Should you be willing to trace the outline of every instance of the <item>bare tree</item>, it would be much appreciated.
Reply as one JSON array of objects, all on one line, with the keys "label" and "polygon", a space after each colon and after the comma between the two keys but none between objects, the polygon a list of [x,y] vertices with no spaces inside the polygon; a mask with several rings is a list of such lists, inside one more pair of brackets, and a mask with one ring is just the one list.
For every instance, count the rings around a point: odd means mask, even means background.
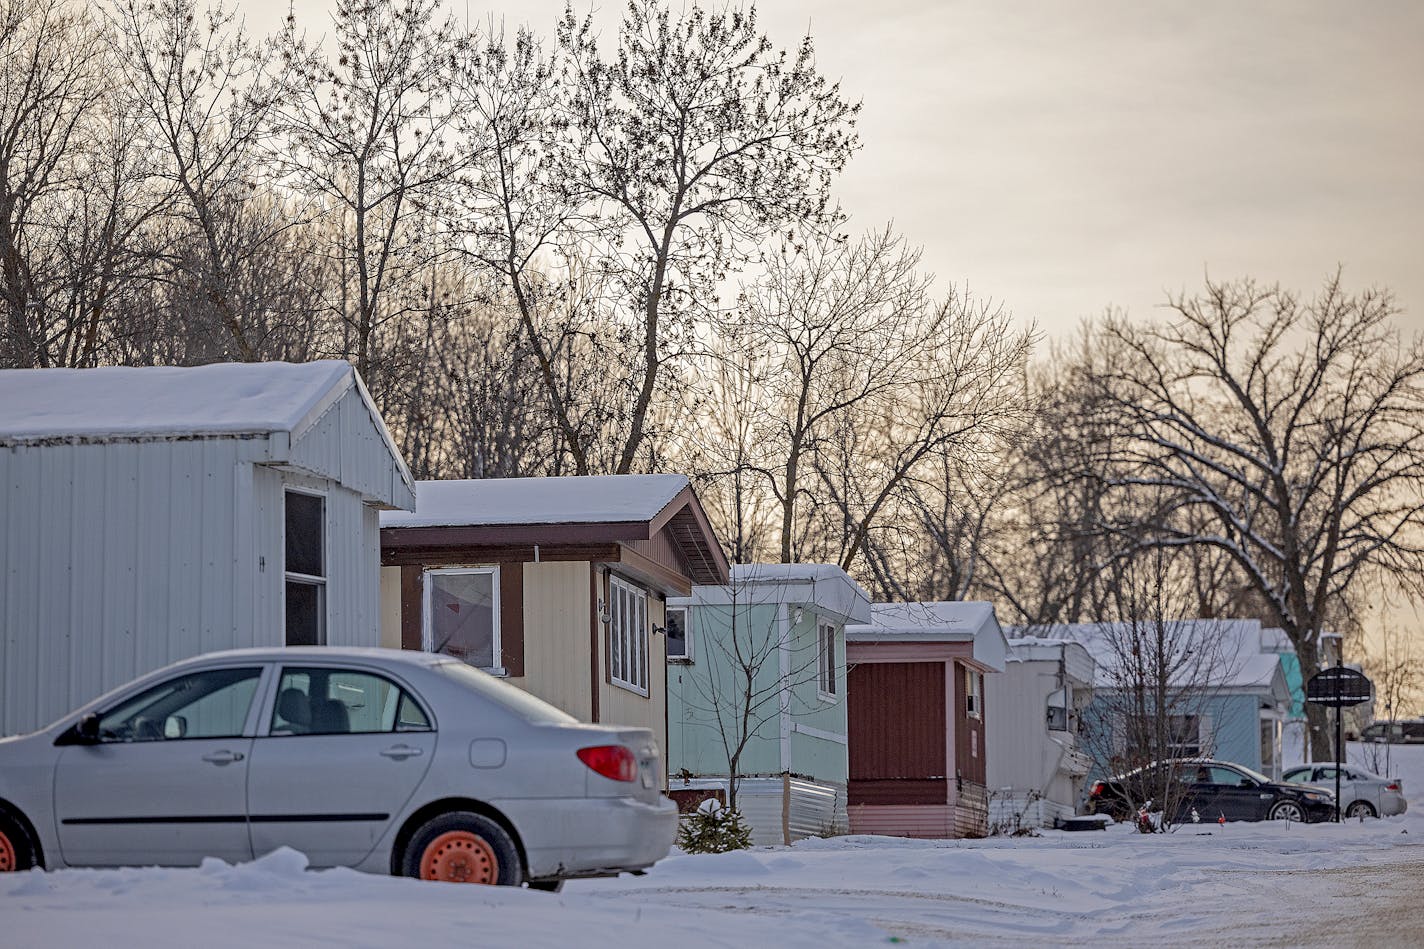
[{"label": "bare tree", "polygon": [[640,360],[625,370],[637,381],[614,470],[633,471],[648,436],[648,421],[671,351],[691,349],[694,319],[706,313],[731,263],[745,259],[750,245],[787,222],[813,219],[824,212],[830,183],[857,145],[853,127],[858,107],[841,99],[839,87],[817,73],[809,35],[794,53],[779,51],[758,31],[755,11],[727,8],[712,13],[695,4],[677,17],[655,0],[629,0],[612,57],[601,56],[590,18],[580,21],[568,6],[556,32],[564,64],[573,147],[562,177],[572,192],[607,219],[597,256],[617,279],[640,344]]},{"label": "bare tree", "polygon": [[[218,5],[202,10],[194,0],[122,1],[115,13],[117,53],[125,63],[136,100],[144,113],[141,139],[163,156],[161,175],[170,184],[173,207],[184,226],[177,230],[170,260],[195,286],[228,344],[215,355],[229,351],[245,362],[280,355],[289,334],[274,333],[270,324],[290,312],[288,301],[253,296],[263,283],[247,279],[246,266],[291,227],[287,204],[271,191],[259,152],[275,99],[267,71],[272,57],[266,45],[252,42],[233,13]],[[190,328],[194,334],[208,330],[207,319]]]},{"label": "bare tree", "polygon": [[333,253],[343,268],[333,308],[347,329],[342,346],[380,401],[399,365],[389,364],[384,349],[406,330],[400,324],[420,311],[427,301],[423,278],[428,260],[445,252],[450,239],[431,226],[431,212],[447,200],[452,180],[474,156],[453,139],[453,124],[468,106],[452,76],[465,68],[472,41],[449,19],[440,19],[436,0],[337,0],[333,56],[327,56],[298,33],[292,17],[278,39],[284,77],[272,154],[292,188],[314,204],[314,212],[335,218]]},{"label": "bare tree", "polygon": [[1238,669],[1238,644],[1220,636],[1213,623],[1181,618],[1191,602],[1190,584],[1183,572],[1187,556],[1160,548],[1117,558],[1108,570],[1115,620],[1080,628],[1099,668],[1094,701],[1080,728],[1084,750],[1103,773],[1124,776],[1120,787],[1127,800],[1118,818],[1132,817],[1141,809],[1162,812],[1161,824],[1139,822],[1141,830],[1161,829],[1179,820],[1189,805],[1208,807],[1208,802],[1187,799],[1199,765],[1173,763],[1178,759],[1210,758],[1212,737],[1206,723],[1208,702]]},{"label": "bare tree", "polygon": [[[1397,311],[1387,291],[1346,292],[1337,273],[1313,300],[1247,280],[1231,283],[1208,282],[1202,294],[1172,298],[1168,323],[1139,327],[1117,317],[1104,323],[1104,336],[1122,347],[1123,357],[1103,374],[1103,407],[1129,421],[1132,431],[1112,460],[1109,484],[1119,491],[1150,492],[1164,501],[1150,519],[1150,543],[1224,551],[1268,604],[1296,649],[1307,677],[1319,669],[1319,638],[1333,603],[1348,594],[1366,570],[1377,570],[1407,583],[1417,580],[1424,562],[1418,531],[1424,520],[1424,351],[1418,340],[1404,341],[1391,321]],[[1308,705],[1313,757],[1328,754],[1328,736],[1322,707]]]}]

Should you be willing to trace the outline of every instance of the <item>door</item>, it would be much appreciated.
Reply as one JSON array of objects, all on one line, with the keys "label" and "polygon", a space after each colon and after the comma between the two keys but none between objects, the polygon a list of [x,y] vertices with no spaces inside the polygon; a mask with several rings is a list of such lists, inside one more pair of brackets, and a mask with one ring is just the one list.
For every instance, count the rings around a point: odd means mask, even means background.
[{"label": "door", "polygon": [[1253,779],[1235,769],[1217,765],[1209,769],[1211,787],[1214,799],[1211,816],[1222,814],[1229,820],[1264,820],[1275,794],[1264,789]]},{"label": "door", "polygon": [[263,671],[261,666],[207,669],[178,676],[123,700],[100,715],[98,744],[65,746],[56,765],[54,792],[56,820],[63,859],[73,866],[167,865],[193,866],[210,856],[233,862],[252,859],[246,820],[246,782],[252,741],[247,723]]},{"label": "door", "polygon": [[409,692],[382,675],[360,669],[317,666],[284,666],[267,723],[254,742],[249,773],[249,810],[253,853],[259,856],[285,845],[305,853],[313,866],[355,866],[369,854],[408,801],[429,768],[437,740],[431,717]]}]

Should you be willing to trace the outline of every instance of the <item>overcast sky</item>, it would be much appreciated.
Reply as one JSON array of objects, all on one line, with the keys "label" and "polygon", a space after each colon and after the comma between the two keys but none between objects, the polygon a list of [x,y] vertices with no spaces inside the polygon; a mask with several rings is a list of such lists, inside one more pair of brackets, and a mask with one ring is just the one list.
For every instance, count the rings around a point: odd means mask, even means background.
[{"label": "overcast sky", "polygon": [[[1169,290],[1196,288],[1208,270],[1215,279],[1246,275],[1308,291],[1341,264],[1350,287],[1392,287],[1411,330],[1424,330],[1424,4],[1415,2],[1321,3],[991,2],[987,0],[767,0],[758,6],[762,26],[777,46],[792,47],[808,29],[815,39],[820,69],[865,103],[859,128],[864,145],[838,184],[839,199],[861,229],[893,221],[910,240],[925,246],[925,265],[943,282],[966,283],[1055,335],[1111,305],[1148,317]],[[563,0],[468,0],[469,18],[526,22],[548,37]],[[274,28],[288,0],[238,0],[256,32]],[[325,1],[294,0],[298,18],[312,34],[330,31]],[[613,33],[621,3],[599,3],[605,35]]]}]

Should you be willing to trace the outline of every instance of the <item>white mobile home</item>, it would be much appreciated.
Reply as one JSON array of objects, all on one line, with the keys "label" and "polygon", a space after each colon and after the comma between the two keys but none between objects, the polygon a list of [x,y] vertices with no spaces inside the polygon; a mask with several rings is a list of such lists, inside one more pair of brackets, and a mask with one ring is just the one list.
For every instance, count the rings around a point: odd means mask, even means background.
[{"label": "white mobile home", "polygon": [[285,644],[377,645],[379,641],[379,509],[414,508],[412,479],[357,373],[346,362],[227,364],[192,367],[0,370],[0,735],[31,730],[119,683],[177,659],[218,649]]},{"label": "white mobile home", "polygon": [[1073,816],[1091,761],[1080,747],[1077,732],[1081,714],[1091,698],[1096,666],[1088,651],[1078,642],[1009,637],[1006,667],[987,696],[989,818],[991,830],[1010,833],[1023,829],[1055,826],[1058,821]]}]

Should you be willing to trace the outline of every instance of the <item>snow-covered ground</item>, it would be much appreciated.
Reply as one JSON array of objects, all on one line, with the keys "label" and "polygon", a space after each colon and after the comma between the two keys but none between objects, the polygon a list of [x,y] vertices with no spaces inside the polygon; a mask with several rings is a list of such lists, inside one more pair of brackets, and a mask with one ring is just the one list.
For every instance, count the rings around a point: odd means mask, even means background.
[{"label": "snow-covered ground", "polygon": [[367,876],[348,871],[305,872],[302,856],[286,850],[242,867],[213,862],[201,869],[35,872],[0,878],[0,943],[7,947],[89,946],[97,939],[114,946],[386,946],[465,944],[485,946],[775,946],[995,944],[1060,945],[1090,939],[1098,945],[1420,945],[1424,938],[1419,892],[1424,883],[1424,745],[1394,749],[1392,773],[1404,779],[1411,812],[1401,817],[1333,825],[1238,824],[1190,826],[1168,835],[1140,836],[1124,826],[1083,833],[1049,832],[1035,838],[940,842],[850,836],[723,855],[670,857],[643,878],[572,882],[558,895]]}]

